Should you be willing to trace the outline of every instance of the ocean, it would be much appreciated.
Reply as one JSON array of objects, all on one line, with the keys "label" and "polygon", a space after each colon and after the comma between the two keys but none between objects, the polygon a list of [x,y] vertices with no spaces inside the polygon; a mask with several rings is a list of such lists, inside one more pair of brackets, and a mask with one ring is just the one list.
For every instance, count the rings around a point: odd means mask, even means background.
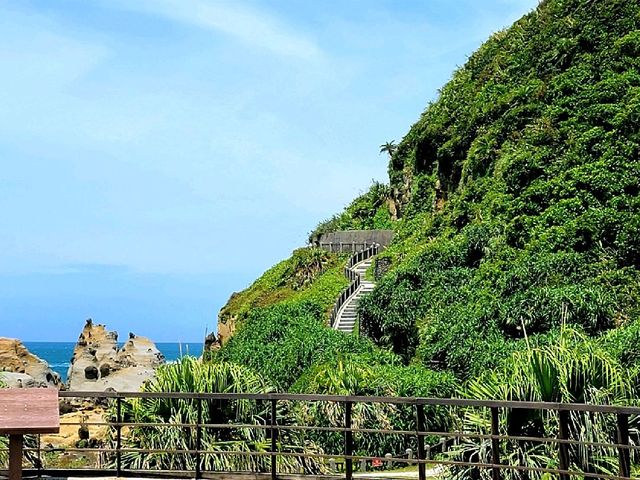
[{"label": "ocean", "polygon": [[[48,363],[51,369],[59,373],[64,381],[66,381],[67,373],[73,353],[75,342],[23,342],[28,350]],[[203,348],[202,343],[156,343],[157,348],[163,353],[168,363],[174,361],[185,355],[201,356]]]}]

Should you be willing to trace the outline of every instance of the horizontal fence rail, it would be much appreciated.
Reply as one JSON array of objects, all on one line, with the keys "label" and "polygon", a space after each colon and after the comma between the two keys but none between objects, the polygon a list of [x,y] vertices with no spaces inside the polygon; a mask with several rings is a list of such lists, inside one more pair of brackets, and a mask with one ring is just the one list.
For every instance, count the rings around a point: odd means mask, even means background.
[{"label": "horizontal fence rail", "polygon": [[[413,465],[420,480],[438,474],[444,478],[499,479],[503,478],[620,479],[638,478],[635,467],[640,461],[639,433],[636,426],[640,413],[640,407],[631,406],[402,397],[281,394],[102,392],[59,392],[61,400],[93,405],[95,401],[107,406],[103,421],[61,421],[61,426],[90,428],[101,427],[108,431],[109,441],[99,448],[43,446],[39,435],[24,450],[25,459],[35,467],[24,471],[27,475],[88,477],[92,476],[206,478],[230,474],[269,478],[315,477],[352,479],[354,472],[369,472],[401,466]],[[192,406],[195,413],[181,421],[176,417],[162,421],[136,421],[132,413],[135,402],[162,402],[165,407]],[[510,434],[505,421],[515,415],[525,418],[532,412],[544,413],[553,419],[552,435]],[[129,442],[134,432],[159,431],[161,445],[164,432],[168,430],[186,436],[181,448],[140,447]],[[47,455],[96,454],[97,466],[89,468],[50,467],[46,465]],[[222,418],[206,418],[203,413],[214,406],[221,411],[233,411],[247,406],[247,402],[261,407],[251,421],[224,422]],[[324,407],[328,417],[334,416],[334,424],[293,423],[289,414],[297,408],[315,407]],[[226,459],[230,457],[258,459],[253,471],[235,471],[208,468],[207,457]],[[447,429],[434,429],[434,419],[453,412],[467,413],[487,420],[474,430],[459,422],[449,422]],[[557,454],[549,463],[542,465],[528,462],[526,455],[512,456],[524,443],[535,453],[536,445],[550,446]],[[166,468],[165,464],[157,463],[155,468],[137,468],[135,459],[144,457],[148,459],[176,457],[188,458],[194,468]],[[373,427],[362,419],[372,406],[378,406],[380,412],[390,412],[399,424]],[[591,426],[596,418],[609,429],[602,438],[592,439],[578,437],[581,418]],[[580,464],[580,459],[589,454],[599,463],[605,453],[617,461],[615,471]],[[231,444],[231,432],[248,432],[247,438],[263,439],[247,450]],[[391,438],[395,447],[387,452],[365,450],[372,438]],[[335,451],[308,448],[313,439],[313,434],[335,439]],[[231,445],[228,450],[207,448],[203,439],[212,432],[218,433],[222,445]]]},{"label": "horizontal fence rail", "polygon": [[332,253],[356,253],[365,250],[369,248],[373,245],[378,245],[371,242],[322,242],[317,244],[317,247]]}]

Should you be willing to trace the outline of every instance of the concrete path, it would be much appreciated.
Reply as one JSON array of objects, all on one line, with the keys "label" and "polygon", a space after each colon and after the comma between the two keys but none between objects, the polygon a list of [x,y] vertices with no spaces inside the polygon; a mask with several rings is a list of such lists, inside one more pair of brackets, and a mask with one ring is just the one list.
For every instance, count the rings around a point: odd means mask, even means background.
[{"label": "concrete path", "polygon": [[350,270],[360,277],[360,286],[343,305],[338,312],[334,326],[335,329],[348,333],[353,333],[357,319],[357,314],[358,302],[363,295],[372,291],[375,286],[375,282],[364,280],[365,273],[372,263],[372,257],[354,265]]}]

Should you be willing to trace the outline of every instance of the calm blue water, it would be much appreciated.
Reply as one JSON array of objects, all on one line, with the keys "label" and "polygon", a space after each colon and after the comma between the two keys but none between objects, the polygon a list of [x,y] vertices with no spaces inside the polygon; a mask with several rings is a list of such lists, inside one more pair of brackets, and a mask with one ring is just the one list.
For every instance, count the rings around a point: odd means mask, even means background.
[{"label": "calm blue water", "polygon": [[[23,342],[29,351],[44,360],[48,362],[50,367],[61,375],[63,380],[66,381],[66,377],[75,346],[75,342]],[[182,356],[186,355],[201,356],[203,345],[199,343],[156,343],[157,347],[164,355],[168,362],[176,360]]]}]

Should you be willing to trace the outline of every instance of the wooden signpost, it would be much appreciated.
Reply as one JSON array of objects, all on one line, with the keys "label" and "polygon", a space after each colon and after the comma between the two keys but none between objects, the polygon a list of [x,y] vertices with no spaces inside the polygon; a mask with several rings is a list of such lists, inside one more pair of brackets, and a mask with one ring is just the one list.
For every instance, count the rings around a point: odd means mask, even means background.
[{"label": "wooden signpost", "polygon": [[49,388],[39,388],[35,389],[0,389],[0,435],[9,435],[9,480],[20,480],[22,476],[22,463],[23,435],[28,434],[59,433],[60,427],[58,400],[58,390]]}]

